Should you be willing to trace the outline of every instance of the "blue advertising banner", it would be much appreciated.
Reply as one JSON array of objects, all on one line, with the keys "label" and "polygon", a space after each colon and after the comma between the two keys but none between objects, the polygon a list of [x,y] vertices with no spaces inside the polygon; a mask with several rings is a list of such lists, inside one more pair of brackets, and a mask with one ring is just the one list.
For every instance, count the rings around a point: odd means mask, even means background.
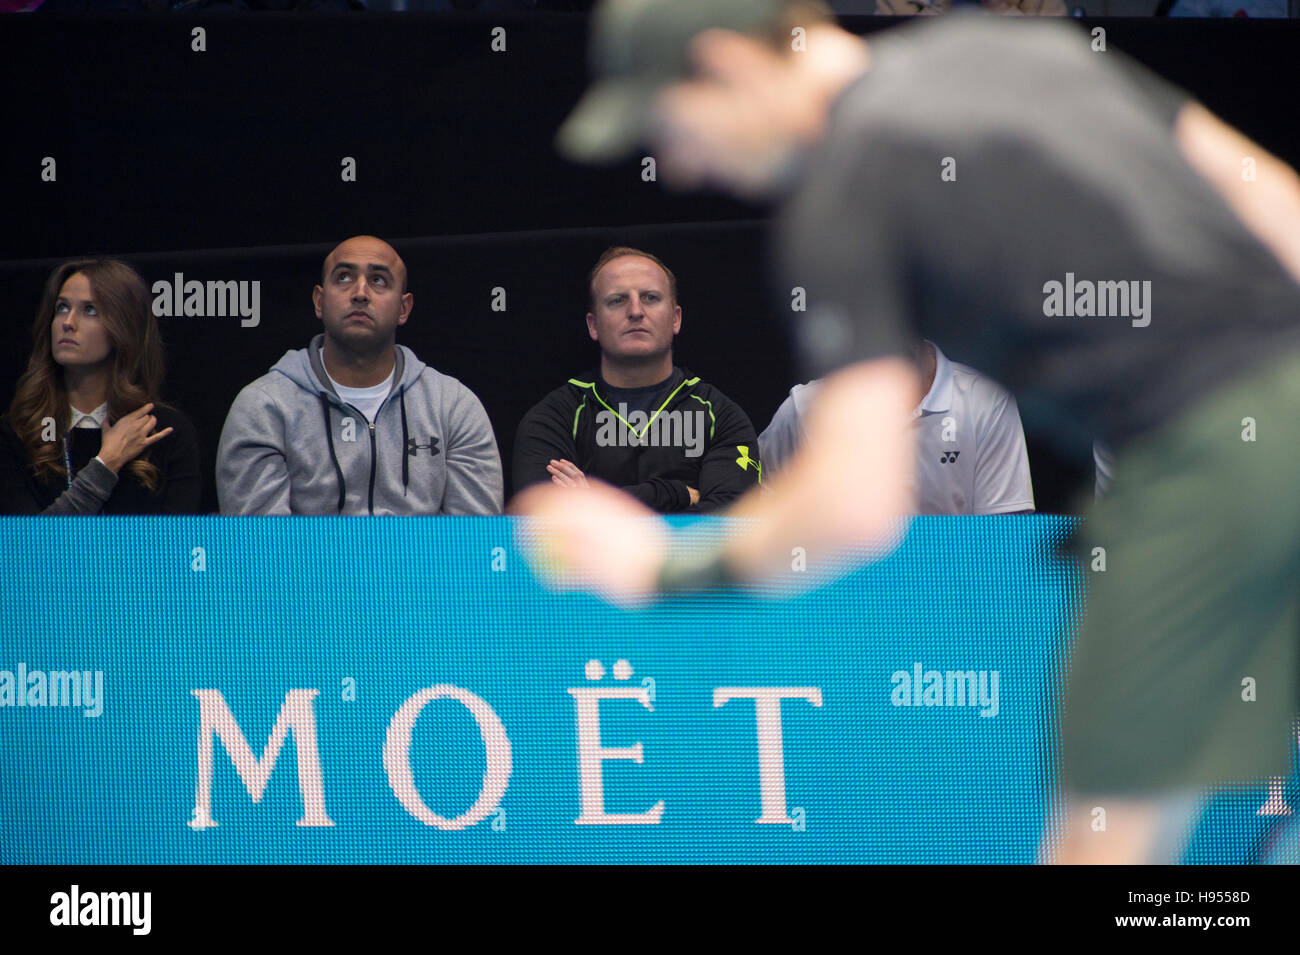
[{"label": "blue advertising banner", "polygon": [[[1084,600],[1084,571],[1060,551],[1075,518],[918,518],[896,552],[830,583],[781,597],[730,590],[669,597],[638,611],[619,610],[583,594],[552,594],[532,576],[517,546],[515,519],[166,518],[0,519],[5,570],[0,630],[0,862],[9,864],[707,862],[1030,863],[1054,838],[1054,750],[1073,624]],[[1291,780],[1231,786],[1213,794],[1186,858],[1196,862],[1256,862],[1295,800]]]}]

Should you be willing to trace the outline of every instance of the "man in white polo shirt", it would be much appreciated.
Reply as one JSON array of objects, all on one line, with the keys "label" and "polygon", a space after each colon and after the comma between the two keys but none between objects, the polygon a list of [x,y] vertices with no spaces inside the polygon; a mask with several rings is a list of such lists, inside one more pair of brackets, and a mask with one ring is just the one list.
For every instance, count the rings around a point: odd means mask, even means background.
[{"label": "man in white polo shirt", "polygon": [[[916,485],[918,514],[999,514],[1034,511],[1034,503],[1025,438],[1015,400],[1007,390],[968,366],[949,360],[934,343],[920,340],[914,350],[926,394],[913,413],[917,444]],[[769,480],[795,452],[804,437],[803,421],[820,382],[796,385],[758,438],[765,479]]]}]

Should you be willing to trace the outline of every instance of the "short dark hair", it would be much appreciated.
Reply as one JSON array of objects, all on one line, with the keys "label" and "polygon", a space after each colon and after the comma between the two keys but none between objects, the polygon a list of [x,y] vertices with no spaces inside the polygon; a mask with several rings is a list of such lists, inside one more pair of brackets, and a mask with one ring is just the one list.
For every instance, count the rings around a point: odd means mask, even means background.
[{"label": "short dark hair", "polygon": [[677,280],[671,269],[661,260],[653,254],[636,248],[624,246],[611,246],[602,253],[589,273],[587,285],[588,291],[588,312],[595,312],[594,280],[601,269],[613,259],[626,256],[642,257],[655,263],[665,272],[669,283],[669,299],[674,306],[678,304]]}]

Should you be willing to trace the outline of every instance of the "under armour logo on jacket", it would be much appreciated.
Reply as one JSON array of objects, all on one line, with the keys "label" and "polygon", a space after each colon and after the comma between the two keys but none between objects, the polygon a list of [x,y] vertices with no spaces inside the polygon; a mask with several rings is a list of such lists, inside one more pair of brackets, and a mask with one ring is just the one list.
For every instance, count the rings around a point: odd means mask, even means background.
[{"label": "under armour logo on jacket", "polygon": [[741,456],[736,459],[736,464],[743,470],[747,470],[750,464],[754,465],[757,471],[760,467],[759,462],[749,456],[749,447],[741,445],[736,447]]},{"label": "under armour logo on jacket", "polygon": [[941,454],[940,463],[955,463],[960,452],[958,451],[946,451]]},{"label": "under armour logo on jacket", "polygon": [[416,456],[419,450],[426,449],[430,451],[431,456],[435,456],[440,453],[440,449],[438,448],[439,440],[436,436],[431,436],[429,444],[421,444],[417,443],[415,438],[407,438],[407,452],[409,456]]}]

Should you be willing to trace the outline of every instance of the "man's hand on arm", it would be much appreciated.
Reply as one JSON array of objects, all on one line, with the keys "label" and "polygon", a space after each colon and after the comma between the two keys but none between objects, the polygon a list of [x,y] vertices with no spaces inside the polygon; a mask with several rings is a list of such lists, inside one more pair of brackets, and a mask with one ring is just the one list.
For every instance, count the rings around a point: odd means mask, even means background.
[{"label": "man's hand on arm", "polygon": [[553,483],[562,487],[588,487],[589,484],[584,473],[571,462],[566,459],[551,459],[547,466],[547,470],[550,474]]},{"label": "man's hand on arm", "polygon": [[[566,459],[552,459],[548,464],[547,469],[551,476],[553,484],[563,487],[590,487],[589,483],[584,472],[571,462]],[[691,506],[698,504],[700,497],[700,491],[688,485],[686,489],[690,498],[689,502]]]}]

